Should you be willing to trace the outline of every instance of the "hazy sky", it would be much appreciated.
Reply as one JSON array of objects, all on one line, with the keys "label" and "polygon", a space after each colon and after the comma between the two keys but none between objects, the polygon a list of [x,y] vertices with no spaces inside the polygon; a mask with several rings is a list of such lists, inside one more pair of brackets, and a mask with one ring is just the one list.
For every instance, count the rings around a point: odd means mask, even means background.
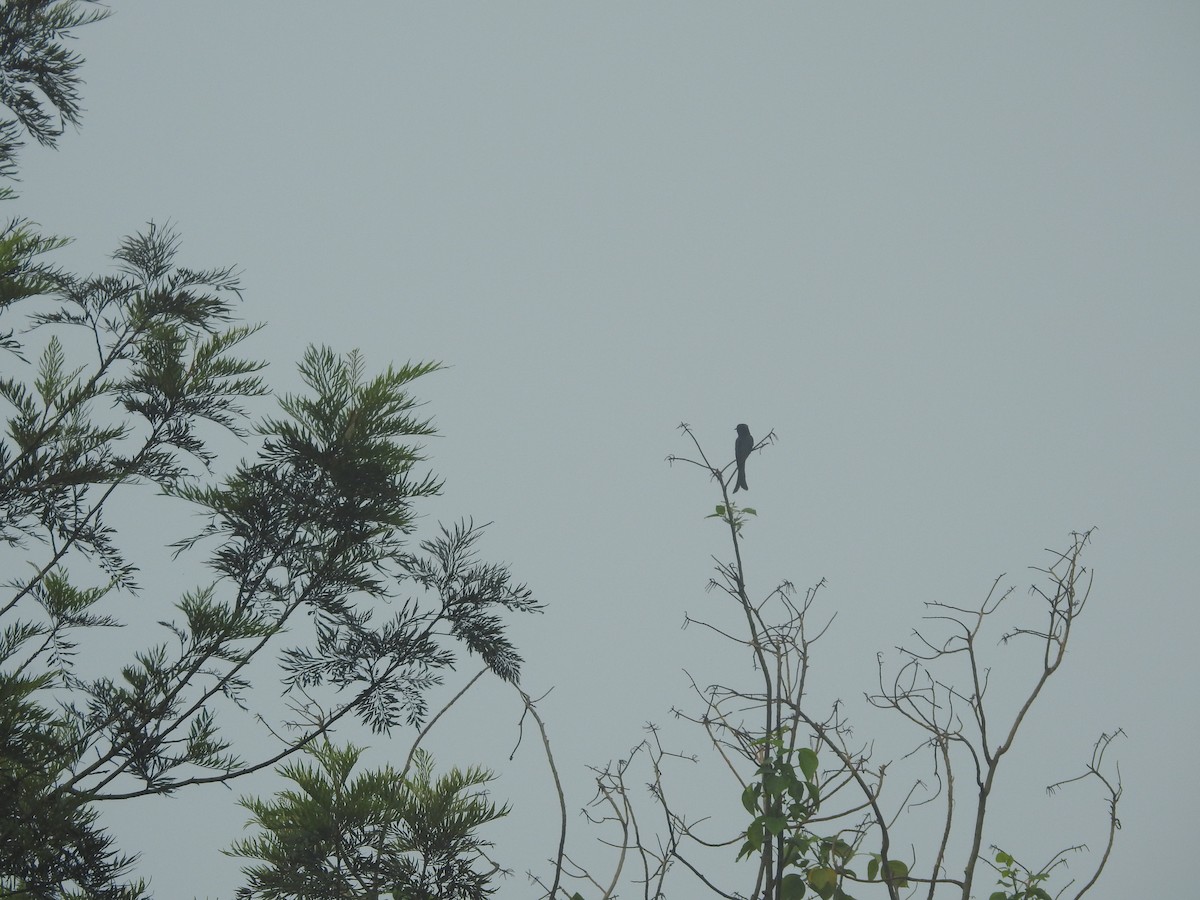
[{"label": "hazy sky", "polygon": [[[620,756],[688,697],[684,666],[704,682],[748,667],[682,617],[719,615],[720,597],[703,592],[713,554],[726,556],[711,485],[664,457],[689,450],[674,426],[689,421],[711,454],[730,459],[736,422],[780,441],[751,460],[747,567],[752,591],[828,579],[821,609],[838,617],[814,660],[817,697],[844,697],[863,737],[898,755],[920,738],[860,701],[875,685],[875,654],[907,639],[929,600],[976,604],[1001,572],[1020,588],[1072,530],[1100,526],[1089,556],[1097,581],[1065,668],[1052,682],[1001,779],[1006,808],[987,837],[1038,862],[1069,843],[1103,844],[1104,803],[1085,786],[1046,799],[1042,787],[1081,770],[1099,733],[1122,725],[1123,829],[1099,897],[1191,894],[1200,723],[1195,656],[1200,364],[1200,6],[1192,2],[813,4],[141,2],[116,3],[112,19],[81,31],[86,119],[55,151],[25,149],[17,212],[77,241],[58,258],[78,270],[103,271],[119,239],[152,219],[179,229],[184,264],[242,268],[248,319],[269,324],[255,341],[277,386],[295,388],[294,362],[310,342],[363,351],[371,365],[433,357],[452,366],[416,385],[443,433],[429,448],[448,486],[426,523],[467,515],[493,523],[483,550],[532,586],[548,612],[512,622],[530,693],[541,694],[572,811],[573,844],[587,845],[575,811],[591,796],[589,766]],[[469,695],[434,736],[439,765],[483,763],[503,775],[494,792],[516,808],[496,834],[500,861],[517,869],[501,896],[532,896],[522,873],[553,853],[557,816],[543,761],[529,738],[511,764],[519,705],[494,685]],[[245,820],[237,794],[276,789],[270,779],[123,809],[112,821],[162,898],[232,895],[240,863],[219,856]],[[372,762],[402,758],[411,734],[375,741]],[[996,647],[996,680],[1028,683]],[[177,585],[140,602],[167,604]]]}]

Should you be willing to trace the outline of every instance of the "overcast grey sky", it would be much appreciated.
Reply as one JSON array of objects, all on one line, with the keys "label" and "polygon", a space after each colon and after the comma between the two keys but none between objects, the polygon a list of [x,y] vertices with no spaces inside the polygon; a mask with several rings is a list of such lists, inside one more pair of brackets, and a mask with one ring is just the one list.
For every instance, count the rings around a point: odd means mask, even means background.
[{"label": "overcast grey sky", "polygon": [[[1072,530],[1100,526],[1091,553],[1097,585],[1064,670],[1051,684],[1003,778],[1010,805],[987,838],[1038,859],[1077,841],[1102,847],[1104,804],[1085,787],[1048,799],[1041,788],[1081,769],[1099,732],[1122,726],[1123,830],[1099,897],[1190,896],[1197,786],[1196,545],[1200,307],[1200,5],[1189,2],[815,4],[115,2],[115,16],[81,32],[87,116],[57,151],[25,150],[17,211],[76,241],[59,258],[79,270],[101,271],[120,238],[151,220],[174,223],[183,238],[182,263],[243,269],[247,319],[269,323],[255,344],[279,387],[295,387],[294,362],[310,342],[363,351],[371,365],[432,357],[453,366],[417,385],[443,432],[430,449],[448,488],[429,516],[492,521],[484,553],[509,562],[549,609],[512,624],[531,694],[555,689],[544,705],[572,813],[591,796],[587,766],[620,756],[687,696],[684,666],[704,681],[742,664],[681,619],[717,613],[718,596],[703,592],[711,554],[726,555],[707,483],[663,458],[689,450],[674,429],[687,420],[714,455],[730,458],[736,422],[780,441],[751,460],[747,566],[753,591],[828,578],[822,608],[838,617],[815,662],[818,696],[846,698],[862,735],[899,754],[920,738],[860,703],[875,682],[875,654],[906,639],[930,600],[974,604],[1003,571],[1019,587]],[[497,833],[499,861],[518,870],[501,896],[531,896],[523,874],[553,852],[556,816],[543,762],[529,741],[510,764],[518,706],[500,687],[480,687],[435,736],[438,763],[491,765],[515,814]],[[246,818],[233,804],[241,790],[274,790],[269,781],[123,809],[114,823],[162,898],[232,895],[239,863],[219,856]],[[404,755],[408,734],[374,743],[373,763]]]}]

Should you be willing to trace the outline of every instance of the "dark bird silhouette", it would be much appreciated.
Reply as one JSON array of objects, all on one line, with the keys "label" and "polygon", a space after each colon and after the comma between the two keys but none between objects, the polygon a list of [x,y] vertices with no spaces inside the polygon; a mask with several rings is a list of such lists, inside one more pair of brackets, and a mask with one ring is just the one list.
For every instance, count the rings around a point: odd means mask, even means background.
[{"label": "dark bird silhouette", "polygon": [[746,424],[738,424],[736,428],[738,436],[735,442],[735,456],[737,471],[737,482],[733,492],[735,493],[739,490],[748,490],[745,474],[745,463],[754,446],[754,440]]}]

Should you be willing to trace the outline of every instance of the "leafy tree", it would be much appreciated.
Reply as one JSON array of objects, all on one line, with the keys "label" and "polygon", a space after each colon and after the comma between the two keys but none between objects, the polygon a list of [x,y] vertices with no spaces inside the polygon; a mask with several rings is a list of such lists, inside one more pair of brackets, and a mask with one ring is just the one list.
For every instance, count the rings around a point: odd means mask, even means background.
[{"label": "leafy tree", "polygon": [[493,864],[481,873],[475,867],[488,843],[476,835],[477,829],[506,815],[508,809],[489,802],[484,790],[493,775],[481,769],[457,769],[434,779],[432,756],[416,749],[409,775],[387,767],[352,776],[362,752],[354,746],[336,747],[324,741],[305,749],[316,765],[293,761],[279,770],[296,788],[278,793],[272,802],[245,797],[241,804],[252,813],[259,835],[235,842],[229,854],[262,861],[244,869],[248,881],[237,897],[270,900],[328,900],[391,897],[407,900],[480,900],[493,892],[488,881],[497,869]]},{"label": "leafy tree", "polygon": [[[0,807],[0,896],[137,895],[142,886],[122,882],[131,864],[98,825],[101,803],[223,782],[276,765],[353,716],[379,733],[426,718],[426,694],[456,663],[455,643],[475,654],[501,679],[517,681],[521,659],[504,632],[502,613],[537,610],[528,588],[512,581],[507,568],[477,559],[481,527],[462,521],[414,545],[417,501],[438,494],[442,482],[426,470],[420,442],[435,432],[410,390],[414,381],[439,369],[437,362],[414,363],[370,374],[361,355],[311,347],[299,366],[305,390],[279,399],[279,412],[253,423],[251,408],[270,392],[260,361],[240,354],[259,327],[236,322],[239,283],[232,269],[181,267],[177,236],[153,225],[119,243],[114,274],[77,277],[46,260],[63,242],[18,217],[0,232],[0,349],[10,362],[0,383],[7,424],[0,438],[0,538],[8,573],[0,608],[0,776],[13,792]],[[22,2],[0,5],[0,99],[15,117],[0,126],[0,171],[13,176],[21,129],[52,145],[65,124],[78,122],[78,57],[62,49],[70,29],[103,17],[77,3]],[[181,523],[201,519],[199,532],[161,549],[196,563],[178,570],[198,579],[175,599],[150,597],[161,632],[147,620],[141,571],[156,557],[117,523],[136,501],[176,510]],[[261,722],[274,749],[245,759],[221,732],[230,717]],[[249,458],[224,466],[216,443],[222,431],[249,442]],[[137,627],[82,666],[80,651],[126,624],[132,607]],[[289,707],[279,710],[268,663],[273,656]]]}]

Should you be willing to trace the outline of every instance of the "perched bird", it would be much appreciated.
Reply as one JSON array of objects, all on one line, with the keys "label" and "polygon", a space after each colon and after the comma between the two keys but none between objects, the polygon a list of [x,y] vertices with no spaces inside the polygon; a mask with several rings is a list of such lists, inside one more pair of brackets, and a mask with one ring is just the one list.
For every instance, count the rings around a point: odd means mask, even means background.
[{"label": "perched bird", "polygon": [[737,471],[737,482],[733,492],[736,493],[739,489],[748,490],[745,474],[745,463],[754,446],[754,440],[746,424],[738,424],[736,428],[738,436],[735,442],[735,456]]}]

